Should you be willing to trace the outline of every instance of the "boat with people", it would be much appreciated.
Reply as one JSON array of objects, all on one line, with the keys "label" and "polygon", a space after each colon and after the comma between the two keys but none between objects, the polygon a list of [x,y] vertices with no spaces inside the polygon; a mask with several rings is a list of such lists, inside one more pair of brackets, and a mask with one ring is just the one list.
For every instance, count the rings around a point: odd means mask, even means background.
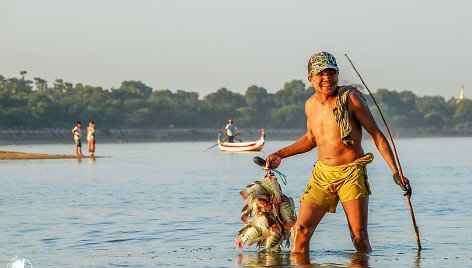
[{"label": "boat with people", "polygon": [[235,152],[250,151],[257,151],[261,150],[265,143],[265,133],[263,127],[261,130],[261,134],[260,138],[256,141],[246,142],[229,142],[225,141],[222,137],[222,133],[221,131],[219,132],[218,141],[218,148],[223,151]]}]

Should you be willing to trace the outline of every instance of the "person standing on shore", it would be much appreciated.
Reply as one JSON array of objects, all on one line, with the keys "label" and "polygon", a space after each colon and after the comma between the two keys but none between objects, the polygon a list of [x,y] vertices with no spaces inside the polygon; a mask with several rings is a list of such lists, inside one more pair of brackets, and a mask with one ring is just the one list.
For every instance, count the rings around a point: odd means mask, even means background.
[{"label": "person standing on shore", "polygon": [[91,121],[90,120],[89,125],[87,128],[87,135],[88,149],[92,157],[94,156],[95,146],[95,125],[93,121]]},{"label": "person standing on shore", "polygon": [[225,128],[226,130],[226,134],[228,138],[228,142],[232,143],[233,141],[234,143],[234,137],[237,131],[240,135],[242,134],[238,128],[234,125],[233,124],[233,120],[229,118],[228,123]]},{"label": "person standing on shore", "polygon": [[308,65],[308,80],[316,91],[306,102],[305,111],[307,118],[307,132],[294,143],[267,156],[265,169],[279,167],[282,159],[294,155],[307,152],[317,147],[318,160],[315,165],[313,173],[305,191],[301,197],[298,219],[295,226],[295,236],[291,253],[308,253],[310,240],[317,226],[327,212],[334,213],[339,200],[341,201],[349,224],[352,242],[358,252],[371,252],[371,247],[367,231],[368,209],[368,198],[371,193],[367,179],[366,165],[373,161],[373,153],[364,153],[361,143],[363,127],[373,140],[378,150],[393,173],[393,179],[402,189],[405,195],[411,195],[411,188],[408,181],[405,177],[405,185],[402,184],[390,145],[376,123],[367,105],[362,93],[352,86],[338,86],[338,79],[339,71],[335,58],[327,52],[319,52],[311,56]]},{"label": "person standing on shore", "polygon": [[75,126],[72,130],[73,135],[74,133],[74,138],[76,146],[75,149],[77,157],[78,156],[83,156],[81,149],[81,131],[80,126],[81,128],[81,122],[79,121],[78,120]]}]

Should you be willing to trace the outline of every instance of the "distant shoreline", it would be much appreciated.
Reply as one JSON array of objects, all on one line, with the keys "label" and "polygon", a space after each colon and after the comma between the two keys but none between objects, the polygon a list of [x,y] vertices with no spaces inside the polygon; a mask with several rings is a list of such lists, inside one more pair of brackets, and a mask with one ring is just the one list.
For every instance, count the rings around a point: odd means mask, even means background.
[{"label": "distant shoreline", "polygon": [[[96,133],[97,143],[117,143],[140,142],[171,142],[216,141],[218,134],[223,129],[209,128],[177,128],[155,129],[103,129],[97,128]],[[0,145],[33,144],[71,144],[72,147],[75,143],[70,129],[56,129],[26,130],[22,129],[0,130]],[[444,137],[472,137],[472,129],[423,130],[401,129],[391,128],[392,135],[394,139],[401,138],[421,138]],[[265,129],[266,141],[281,140],[296,140],[306,133],[306,129]],[[246,141],[257,140],[260,136],[261,129],[247,129],[240,127],[243,134],[240,138]],[[83,137],[81,142],[86,142],[85,137]],[[387,132],[383,130],[386,136]]]},{"label": "distant shoreline", "polygon": [[90,156],[82,156],[68,155],[50,154],[28,153],[9,151],[0,151],[0,160],[6,160],[37,159],[59,159],[80,158],[93,158]]}]

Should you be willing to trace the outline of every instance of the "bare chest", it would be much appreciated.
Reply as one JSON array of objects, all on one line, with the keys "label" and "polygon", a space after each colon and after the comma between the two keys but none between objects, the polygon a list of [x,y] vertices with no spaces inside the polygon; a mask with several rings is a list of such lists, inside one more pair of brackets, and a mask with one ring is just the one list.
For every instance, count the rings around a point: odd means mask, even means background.
[{"label": "bare chest", "polygon": [[329,102],[324,104],[320,103],[314,103],[309,111],[308,110],[307,116],[308,126],[312,132],[315,136],[319,136],[328,132],[339,131],[333,111],[335,104],[334,102]]}]

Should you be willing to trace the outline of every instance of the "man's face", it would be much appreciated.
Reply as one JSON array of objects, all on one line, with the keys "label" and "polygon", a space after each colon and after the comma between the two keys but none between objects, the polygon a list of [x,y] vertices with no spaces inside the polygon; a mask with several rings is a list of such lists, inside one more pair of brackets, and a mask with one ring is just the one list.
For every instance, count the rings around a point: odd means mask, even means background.
[{"label": "man's face", "polygon": [[336,89],[338,82],[338,71],[337,71],[333,69],[326,69],[317,74],[316,75],[312,73],[308,78],[309,81],[313,86],[315,88],[316,92],[327,95],[330,95],[334,93]]}]

